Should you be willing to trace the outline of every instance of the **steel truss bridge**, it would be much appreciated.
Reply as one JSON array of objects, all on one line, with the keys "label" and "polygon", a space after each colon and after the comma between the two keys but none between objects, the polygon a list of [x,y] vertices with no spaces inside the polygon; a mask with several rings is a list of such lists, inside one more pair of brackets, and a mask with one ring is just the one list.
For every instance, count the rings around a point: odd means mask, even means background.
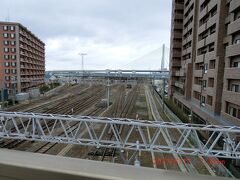
[{"label": "steel truss bridge", "polygon": [[[115,148],[122,150],[145,151],[153,152],[172,153],[187,155],[197,155],[224,158],[240,159],[240,142],[234,139],[240,135],[240,127],[232,127],[209,125],[202,125],[164,122],[113,118],[97,117],[81,116],[61,115],[29,113],[13,112],[0,112],[0,138],[21,140],[38,141],[57,143],[61,143],[92,146],[99,147]],[[181,131],[182,135],[177,139],[173,139],[174,135],[170,135],[175,131]],[[168,144],[162,140],[165,133],[167,135],[171,144]],[[200,134],[209,136],[206,141],[200,141]],[[110,130],[113,132],[113,139],[110,140],[106,137]],[[222,147],[219,143],[222,140],[226,141]],[[147,131],[152,135],[148,139]],[[188,146],[190,141],[193,146]],[[120,133],[124,128],[124,133]]]},{"label": "steel truss bridge", "polygon": [[52,76],[52,75],[62,77],[100,77],[119,78],[142,78],[161,79],[168,78],[169,76],[169,71],[165,70],[78,70],[64,70],[62,71],[47,71],[46,74]]}]

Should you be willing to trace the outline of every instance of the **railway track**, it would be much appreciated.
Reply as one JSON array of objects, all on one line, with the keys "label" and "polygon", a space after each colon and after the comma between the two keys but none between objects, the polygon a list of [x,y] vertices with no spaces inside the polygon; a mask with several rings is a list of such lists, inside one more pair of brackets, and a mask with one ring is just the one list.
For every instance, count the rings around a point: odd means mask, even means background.
[{"label": "railway track", "polygon": [[[207,159],[206,161],[205,158],[201,156],[194,157],[188,156],[179,156],[180,159],[183,163],[184,161],[184,159],[190,159],[190,161],[188,161],[185,163],[184,164],[189,173],[194,174],[208,174],[214,176],[216,176],[216,171],[212,170],[215,168],[210,166],[212,166],[212,165],[207,163]],[[172,138],[176,137],[176,139],[181,136],[182,132],[180,131],[171,131]],[[165,113],[166,117],[164,120],[165,121],[171,121],[175,122],[175,120],[172,120],[172,116]],[[158,98],[156,97],[156,101],[161,108],[162,104]],[[222,174],[229,174],[229,176],[233,177],[231,173],[228,171],[223,170],[226,172]],[[188,145],[192,147],[193,145],[190,143],[192,142],[187,141]],[[219,166],[222,166],[222,164],[219,164]],[[154,95],[156,96],[156,94]]]},{"label": "railway track", "polygon": [[[64,99],[59,101],[60,102],[55,105],[55,108],[50,109],[46,111],[43,111],[43,113],[50,113],[55,114],[53,113],[69,114],[73,114],[77,115],[83,110],[92,106],[98,102],[99,102],[104,93],[104,90],[102,86],[93,86],[93,91],[87,92],[87,89],[81,92],[74,96],[68,97]],[[0,145],[1,148],[15,149],[16,148],[26,142],[29,146],[33,143],[30,143],[25,141],[13,140],[6,140],[8,141],[3,141]],[[104,110],[101,108],[95,108],[94,111],[87,115],[95,115],[101,111],[102,110]],[[23,128],[23,124],[18,126],[19,129]],[[53,125],[53,121],[52,124],[48,124],[48,127],[52,125]],[[15,127],[14,129],[13,127],[12,131],[16,131]],[[74,110],[74,111],[71,110],[75,109]],[[44,148],[47,149],[47,148],[48,147]]]},{"label": "railway track", "polygon": [[[91,87],[88,85],[78,85],[70,87],[64,86],[63,86],[61,90],[63,91],[57,95],[53,95],[45,97],[40,98],[39,100],[35,100],[27,104],[21,104],[11,107],[6,110],[14,112],[21,111],[23,112],[28,111],[36,112],[39,110],[41,110],[42,107],[48,106],[57,103],[63,99],[65,99],[64,95],[75,94],[79,92],[79,91],[82,92],[87,90],[87,89]],[[51,101],[46,103],[44,102],[49,101],[49,100]],[[39,104],[41,105],[38,105]]]},{"label": "railway track", "polygon": [[[45,143],[43,144],[33,152],[37,153],[46,153],[51,149],[59,143]],[[98,108],[94,109],[91,113],[87,114],[87,116],[94,116],[98,115],[99,111],[103,109],[104,108]],[[67,131],[70,130],[72,132],[78,128],[78,123],[76,123],[72,125],[67,129]],[[64,132],[61,132],[57,135],[61,135],[65,133]]]},{"label": "railway track", "polygon": [[[120,92],[117,97],[115,102],[113,105],[112,115],[113,117],[117,117],[126,118],[131,111],[134,104],[136,100],[137,94],[136,92],[138,88],[139,87],[135,86],[133,88],[128,94],[125,99],[125,90],[123,86],[120,87]],[[106,159],[108,160],[106,161],[114,162],[115,157],[117,153],[116,154],[117,149],[115,148],[99,148],[94,151],[92,151],[87,155],[91,157],[87,157],[92,160],[96,160],[97,156],[100,161],[105,161]],[[109,126],[108,139],[109,140],[113,140],[114,135]],[[122,126],[118,126],[116,127],[120,133],[121,134],[123,130],[123,128]],[[106,158],[109,157],[111,158],[109,159]]]},{"label": "railway track", "polygon": [[[162,157],[164,161],[168,159],[173,161],[176,162],[176,163],[181,171],[186,173],[187,172],[197,172],[194,166],[190,165],[184,165],[184,161],[182,157],[182,156],[174,154],[173,155],[167,154],[161,154],[161,159]],[[164,120],[159,113],[156,105],[153,98],[148,86],[145,86],[147,99],[151,109],[151,112],[155,121],[164,121]],[[169,140],[170,136],[168,131],[164,131],[164,133],[163,134],[165,143],[169,145],[170,146],[172,145]],[[174,163],[169,164],[173,167],[174,165]],[[171,136],[171,140],[172,139],[175,137]],[[173,134],[171,133],[170,133],[171,135]]]}]

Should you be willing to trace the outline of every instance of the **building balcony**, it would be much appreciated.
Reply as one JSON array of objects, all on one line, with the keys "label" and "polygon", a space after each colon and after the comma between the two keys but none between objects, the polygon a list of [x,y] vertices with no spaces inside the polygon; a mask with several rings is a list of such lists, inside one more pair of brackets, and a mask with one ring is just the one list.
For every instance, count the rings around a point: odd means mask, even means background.
[{"label": "building balcony", "polygon": [[182,40],[182,44],[184,44],[188,43],[191,39],[188,37]]},{"label": "building balcony", "polygon": [[180,75],[180,71],[175,71],[174,74],[175,76],[179,77]]},{"label": "building balcony", "polygon": [[32,79],[26,78],[21,78],[21,82],[30,82],[31,80]]},{"label": "building balcony", "polygon": [[195,91],[201,93],[201,85],[197,84],[194,84],[193,87],[193,91]]},{"label": "building balcony", "polygon": [[207,24],[206,28],[209,28],[215,24],[216,24],[217,21],[218,23],[218,17],[216,13],[214,16],[210,18],[207,22]]},{"label": "building balcony", "polygon": [[203,77],[203,70],[195,70],[193,71],[194,73],[194,77]]},{"label": "building balcony", "polygon": [[221,113],[222,115],[225,119],[226,119],[231,123],[237,126],[240,126],[240,122],[238,118],[234,117],[227,113],[223,111],[223,108]]},{"label": "building balcony", "polygon": [[208,10],[206,6],[200,13],[199,15],[199,19],[202,19],[208,12]]},{"label": "building balcony", "polygon": [[184,83],[180,82],[175,82],[175,86],[181,89],[184,89]]},{"label": "building balcony", "polygon": [[207,73],[207,77],[214,78],[215,76],[215,69],[209,69]]},{"label": "building balcony", "polygon": [[172,67],[181,67],[181,61],[173,60],[172,63]]},{"label": "building balcony", "polygon": [[184,8],[184,4],[176,3],[174,3],[174,6],[175,10],[183,10]]},{"label": "building balcony", "polygon": [[183,14],[177,13],[175,14],[174,15],[174,19],[183,19]]},{"label": "building balcony", "polygon": [[[184,17],[184,21],[183,24],[186,24],[193,15],[194,10],[192,10],[188,15],[185,19]],[[186,8],[185,9],[186,11]]]},{"label": "building balcony", "polygon": [[215,89],[216,88],[211,87],[207,87],[206,90],[207,95],[209,95],[213,97],[216,96]]},{"label": "building balcony", "polygon": [[238,8],[240,7],[240,1],[238,0],[232,0],[230,3],[229,11],[232,13],[234,11]]},{"label": "building balcony", "polygon": [[202,24],[198,29],[198,34],[200,34],[204,31],[206,30],[206,23]]},{"label": "building balcony", "polygon": [[185,52],[186,52],[186,54],[192,53],[193,49],[192,45],[191,47],[188,47]]},{"label": "building balcony", "polygon": [[231,45],[226,48],[226,55],[227,57],[236,56],[240,54],[240,44],[233,44],[235,45]]},{"label": "building balcony", "polygon": [[211,51],[213,52],[207,52],[204,57],[205,60],[207,61],[211,60],[216,59],[216,51]]},{"label": "building balcony", "polygon": [[184,35],[190,30],[193,28],[193,23],[194,22],[190,23],[187,27],[183,29],[183,35]]},{"label": "building balcony", "polygon": [[231,91],[223,90],[223,94],[222,96],[225,101],[235,104],[240,106],[240,93]]},{"label": "building balcony", "polygon": [[210,1],[208,5],[207,6],[208,11],[211,11],[218,3],[218,1]]},{"label": "building balcony", "polygon": [[173,49],[172,53],[172,57],[181,57],[181,52],[177,51],[174,51]]},{"label": "building balcony", "polygon": [[217,37],[217,33],[213,33],[215,34],[208,35],[206,39],[206,44],[210,44],[216,41]]},{"label": "building balcony", "polygon": [[204,62],[204,60],[205,54],[204,54],[197,56],[195,62],[196,63],[200,63]]},{"label": "building balcony", "polygon": [[175,23],[174,25],[174,29],[183,29],[183,24],[179,23]]},{"label": "building balcony", "polygon": [[185,10],[188,10],[191,6],[193,2],[193,0],[190,0],[187,6],[186,5],[185,3]]},{"label": "building balcony", "polygon": [[197,42],[197,48],[201,48],[205,46],[205,39],[203,39]]},{"label": "building balcony", "polygon": [[225,68],[225,73],[224,74],[226,79],[240,79],[240,68]]},{"label": "building balcony", "polygon": [[179,42],[173,41],[173,47],[177,48],[181,48],[182,46],[182,42]]},{"label": "building balcony", "polygon": [[231,20],[231,16],[229,14],[225,19],[225,24],[230,24]]},{"label": "building balcony", "polygon": [[173,34],[174,38],[178,37],[176,38],[182,38],[182,33],[178,32],[174,32]]},{"label": "building balcony", "polygon": [[176,71],[175,74],[176,76],[180,77],[184,77],[185,76],[185,72],[182,68],[180,71]]},{"label": "building balcony", "polygon": [[186,73],[184,69],[181,69],[180,72],[180,76],[182,77],[186,76]]},{"label": "building balcony", "polygon": [[240,19],[238,19],[228,25],[228,30],[227,31],[228,35],[230,35],[240,30]]}]

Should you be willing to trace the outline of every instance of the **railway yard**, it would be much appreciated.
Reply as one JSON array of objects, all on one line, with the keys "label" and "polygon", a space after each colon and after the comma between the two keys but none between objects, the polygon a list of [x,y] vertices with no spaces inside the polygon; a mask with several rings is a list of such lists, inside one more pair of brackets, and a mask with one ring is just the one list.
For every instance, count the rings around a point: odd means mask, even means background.
[{"label": "railway yard", "polygon": [[[37,113],[60,114],[71,115],[94,116],[111,117],[116,118],[147,119],[153,121],[163,121],[170,122],[175,120],[170,114],[165,114],[162,107],[162,102],[158,95],[153,91],[150,84],[136,83],[129,87],[125,84],[116,84],[111,86],[110,91],[110,106],[108,107],[102,103],[102,99],[106,99],[106,88],[104,85],[90,84],[81,84],[69,86],[65,85],[60,87],[54,92],[48,95],[45,95],[39,99],[9,107],[7,110],[14,112],[32,112]],[[0,140],[0,147],[5,148],[24,151],[70,157],[116,163],[124,163],[121,159],[130,159],[129,164],[140,162],[141,166],[178,171],[193,174],[205,174],[215,176],[232,176],[230,172],[225,168],[223,164],[213,164],[209,163],[208,159],[200,156],[196,156],[190,157],[181,155],[171,154],[143,152],[122,151],[112,148],[100,148],[68,144],[63,144],[25,141],[19,140]],[[158,140],[170,145],[169,135],[177,139],[181,136],[182,131],[164,131],[162,138]],[[115,137],[110,127],[108,131],[102,135],[111,140]],[[120,125],[116,127],[121,134],[125,134],[130,130]],[[149,142],[154,133],[147,128],[142,132],[148,135]],[[135,133],[134,136],[130,137],[132,141],[138,141],[139,134]],[[73,131],[78,128],[73,122],[69,127]],[[98,131],[99,127],[94,128],[99,135],[103,132]],[[192,147],[192,143],[188,141],[188,145]],[[64,133],[59,129],[58,134]],[[86,134],[86,129],[81,132]],[[49,125],[46,128],[55,124]]]}]

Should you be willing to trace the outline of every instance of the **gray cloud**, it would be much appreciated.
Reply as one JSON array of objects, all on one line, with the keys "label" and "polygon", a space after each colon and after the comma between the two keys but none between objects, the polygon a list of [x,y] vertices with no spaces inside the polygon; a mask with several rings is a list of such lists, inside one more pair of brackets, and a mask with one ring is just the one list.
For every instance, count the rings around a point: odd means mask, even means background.
[{"label": "gray cloud", "polygon": [[[85,51],[89,54],[86,58],[86,67],[93,69],[120,68],[122,64],[126,64],[130,61],[161,47],[164,42],[169,46],[171,5],[171,1],[153,0],[60,0],[43,0],[39,1],[33,0],[1,0],[0,20],[4,20],[9,11],[11,21],[16,21],[21,23],[28,28],[43,40],[46,44],[46,51],[47,69],[77,69],[75,64],[79,62],[80,57],[78,55],[79,52]],[[157,66],[151,67],[147,61],[148,69],[155,68]]]}]

